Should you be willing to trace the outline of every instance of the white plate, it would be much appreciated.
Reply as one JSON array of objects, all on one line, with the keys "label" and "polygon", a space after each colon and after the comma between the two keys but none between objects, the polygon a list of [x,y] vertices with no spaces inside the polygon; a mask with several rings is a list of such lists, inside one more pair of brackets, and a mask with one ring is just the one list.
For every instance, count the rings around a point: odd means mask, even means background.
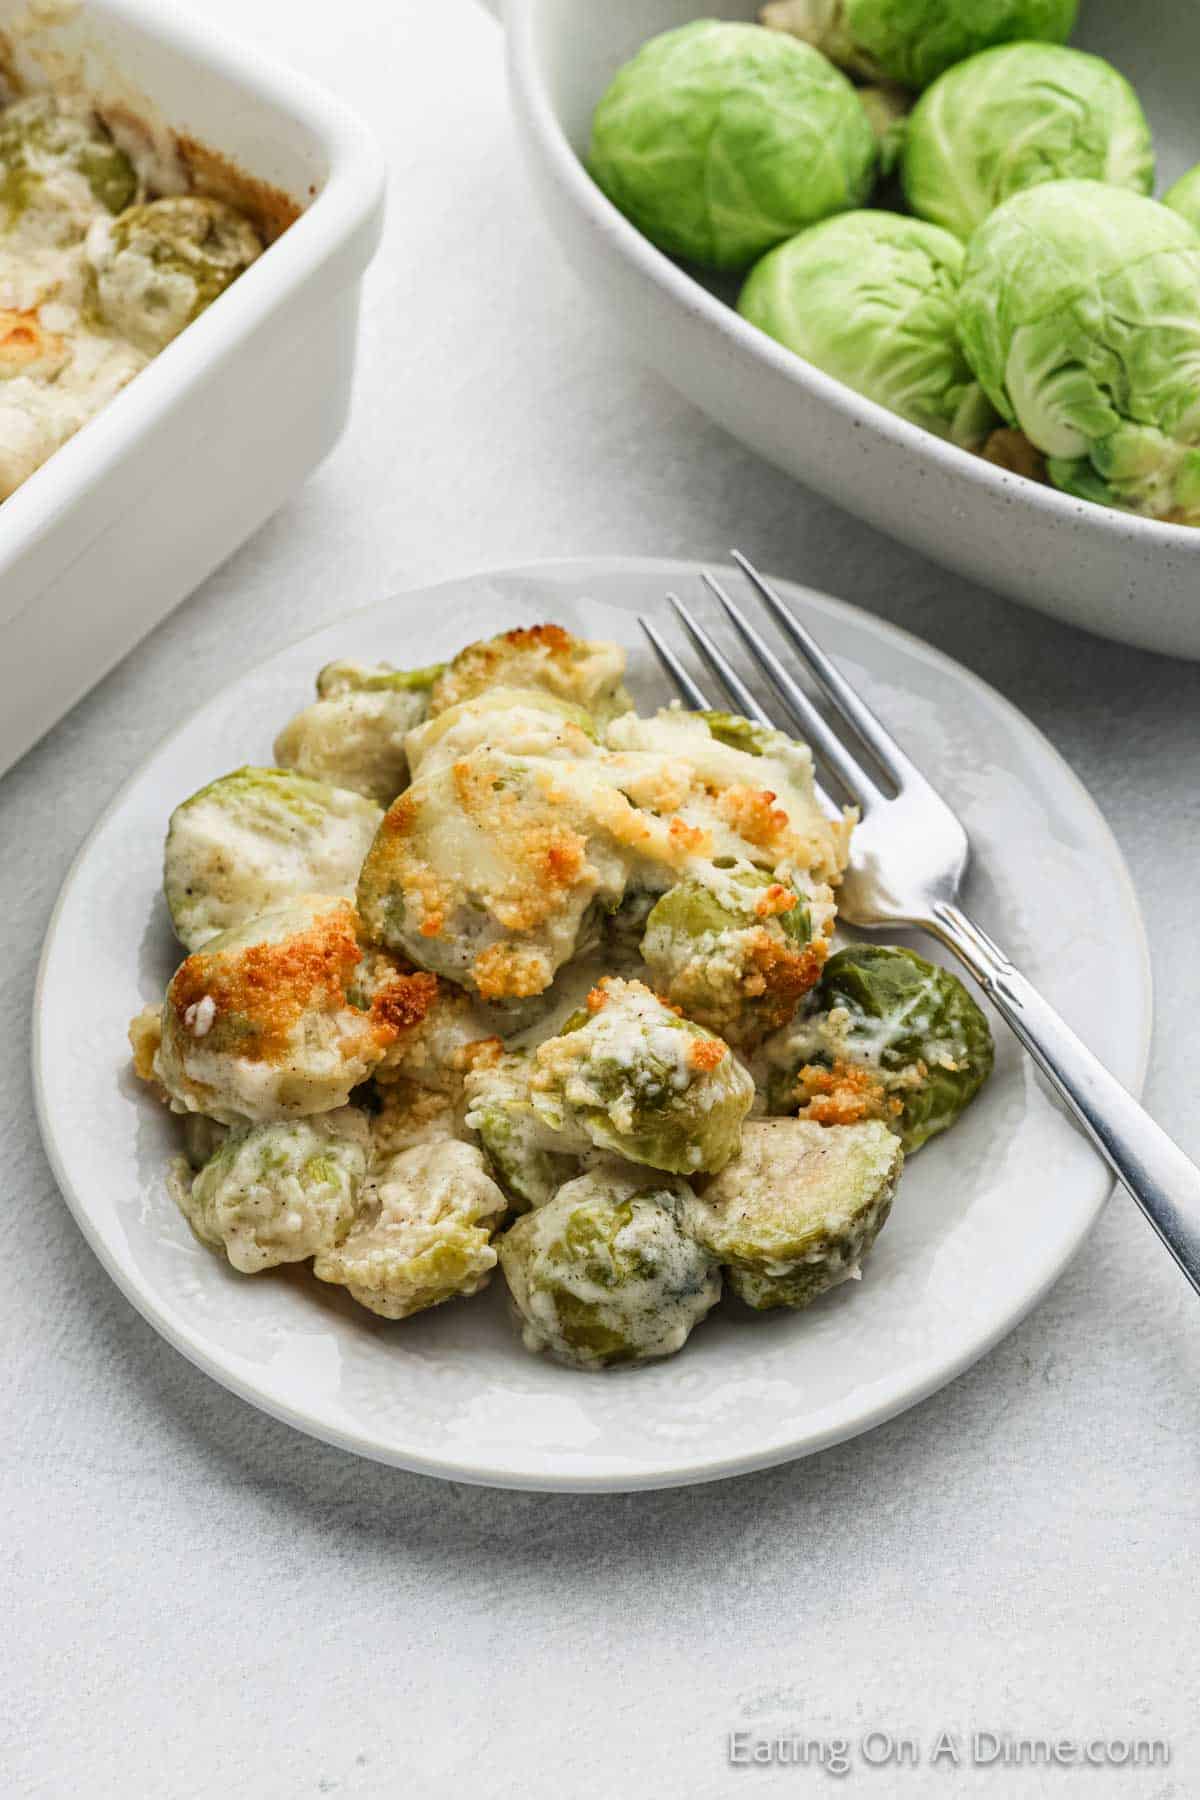
[{"label": "white plate", "polygon": [[[503,626],[549,619],[630,645],[634,684],[642,706],[666,695],[641,647],[633,613],[678,586],[703,605],[694,565],[604,558],[477,576],[379,604],[309,637],[233,683],[160,748],[100,820],[67,879],[47,936],[35,1004],[34,1079],[43,1136],[59,1183],[85,1235],[122,1291],[166,1338],[233,1391],[303,1430],[366,1456],[453,1479],[544,1489],[629,1489],[712,1479],[795,1457],[866,1429],[931,1393],[994,1344],[1052,1284],[1098,1214],[1110,1184],[1102,1164],[1043,1094],[1011,1037],[999,1031],[996,1076],[953,1133],[912,1160],[889,1224],[858,1283],[840,1288],[803,1314],[759,1316],[723,1306],[675,1360],[636,1371],[581,1376],[527,1355],[511,1330],[499,1281],[485,1298],[389,1325],[301,1271],[244,1279],[195,1242],[164,1190],[176,1130],[131,1077],[125,1034],[128,1017],[160,992],[178,956],[159,891],[162,833],[171,807],[207,780],[243,761],[268,762],[275,728],[309,698],[314,671],[338,655],[422,665]],[[1086,792],[1037,730],[994,692],[929,646],[848,606],[783,583],[811,625],[962,814],[978,854],[970,904],[1123,1082],[1139,1089],[1150,1030],[1150,979],[1138,906],[1117,846]]]},{"label": "white plate", "polygon": [[[650,244],[603,196],[582,167],[594,107],[615,71],[648,37],[697,17],[754,18],[758,0],[503,0],[515,118],[540,204],[592,302],[607,313],[634,353],[659,369],[676,388],[751,447],[817,491],[948,567],[1048,613],[1121,641],[1179,656],[1200,657],[1200,530],[1143,519],[1077,499],[998,469],[852,392],[749,325],[725,302],[738,283],[713,281],[712,292]],[[1200,62],[1200,7],[1170,0],[1147,15],[1126,0],[1086,0],[1073,42],[1114,62],[1134,84],[1148,109],[1159,159],[1160,189],[1198,160],[1194,74]]]}]

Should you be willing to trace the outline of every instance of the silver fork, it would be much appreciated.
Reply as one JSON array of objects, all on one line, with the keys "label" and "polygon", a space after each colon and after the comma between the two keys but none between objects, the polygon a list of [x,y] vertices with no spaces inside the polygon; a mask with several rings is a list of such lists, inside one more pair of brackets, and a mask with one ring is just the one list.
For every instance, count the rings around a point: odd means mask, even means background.
[{"label": "silver fork", "polygon": [[[703,578],[816,758],[863,815],[852,840],[852,861],[839,894],[839,915],[857,928],[914,927],[930,933],[957,956],[1016,1034],[1151,1223],[1196,1291],[1200,1294],[1200,1171],[1107,1070],[1003,952],[957,903],[971,848],[960,821],[762,575],[736,550],[733,558],[859,748],[855,751],[831,729],[808,695],[710,572]],[[674,594],[667,596],[705,663],[726,690],[736,712],[767,726],[775,726],[721,648]],[[688,705],[705,710],[712,705],[649,618],[639,620],[665,670]]]}]

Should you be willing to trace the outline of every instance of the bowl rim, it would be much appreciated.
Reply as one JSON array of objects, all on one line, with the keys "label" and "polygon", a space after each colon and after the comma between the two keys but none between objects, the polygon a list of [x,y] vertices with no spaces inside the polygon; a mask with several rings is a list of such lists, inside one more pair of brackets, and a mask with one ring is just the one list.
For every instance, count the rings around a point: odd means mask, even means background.
[{"label": "bowl rim", "polygon": [[[0,574],[22,560],[60,528],[67,510],[121,461],[122,457],[193,394],[305,283],[361,233],[361,267],[375,251],[382,225],[385,165],[374,135],[355,112],[318,84],[181,8],[168,12],[150,0],[85,0],[87,16],[101,33],[108,17],[158,42],[179,59],[209,68],[244,95],[249,104],[287,114],[307,132],[327,158],[328,174],[296,219],[230,289],[41,465],[4,502],[6,527]],[[87,541],[105,526],[102,520]]]},{"label": "bowl rim", "polygon": [[[1082,499],[1008,471],[908,421],[812,365],[753,326],[646,238],[598,188],[572,145],[552,101],[539,52],[538,20],[547,10],[543,0],[504,0],[504,20],[511,93],[557,184],[586,219],[645,280],[664,292],[702,327],[763,362],[783,380],[824,403],[832,411],[899,450],[922,455],[948,477],[986,492],[1002,504],[1024,503],[1074,529],[1086,529],[1127,549],[1142,545],[1150,552],[1200,556],[1200,528],[1151,519]],[[556,7],[565,19],[571,6]]]}]

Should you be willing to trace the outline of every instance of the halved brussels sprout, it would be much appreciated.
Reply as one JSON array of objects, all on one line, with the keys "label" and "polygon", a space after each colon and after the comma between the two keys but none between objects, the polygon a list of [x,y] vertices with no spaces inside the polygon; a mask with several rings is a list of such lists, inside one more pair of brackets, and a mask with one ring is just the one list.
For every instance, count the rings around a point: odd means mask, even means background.
[{"label": "halved brussels sprout", "polygon": [[532,1061],[528,1053],[509,1053],[484,1063],[466,1076],[466,1126],[477,1133],[498,1180],[522,1209],[544,1205],[565,1182],[578,1172],[579,1158],[562,1152],[560,1135],[544,1123],[532,1106]]},{"label": "halved brussels sprout", "polygon": [[710,867],[674,887],[656,903],[648,918],[640,950],[656,991],[681,1008],[686,1015],[742,1046],[788,1023],[800,998],[818,981],[826,950],[824,938],[813,939],[811,911],[806,899],[790,884],[779,882],[768,872],[737,864],[732,868]]},{"label": "halved brussels sprout", "polygon": [[176,195],[129,206],[114,219],[102,214],[89,229],[86,251],[95,282],[96,301],[105,322],[150,356],[157,354],[208,307],[263,251],[263,243],[247,218],[225,202],[198,195]]},{"label": "halved brussels sprout", "polygon": [[353,897],[360,869],[382,817],[382,809],[362,796],[279,769],[244,767],[205,786],[172,812],[164,854],[164,892],[177,935],[188,950],[197,950],[209,940],[305,893]]},{"label": "halved brussels sprout", "polygon": [[707,1252],[724,1267],[730,1288],[754,1309],[801,1308],[841,1281],[854,1277],[887,1218],[903,1163],[903,1148],[881,1122],[826,1127],[799,1118],[754,1121],[746,1125],[741,1153],[709,1182],[687,1210],[687,1226]]},{"label": "halved brussels sprout", "polygon": [[597,726],[631,709],[632,703],[622,683],[626,659],[624,650],[614,642],[581,640],[557,624],[512,629],[491,639],[471,643],[458,653],[434,682],[429,711],[433,718],[466,700],[497,687],[542,690],[585,709]]},{"label": "halved brussels sprout", "polygon": [[570,1021],[563,1034],[540,1045],[535,1052],[530,1098],[536,1115],[561,1138],[564,1151],[594,1145],[637,1163],[681,1173],[720,1169],[739,1149],[742,1123],[754,1100],[753,1080],[722,1039],[669,1009],[642,983],[606,977],[588,997],[588,1011],[577,1025]]},{"label": "halved brussels sprout", "polygon": [[1079,0],[924,0],[772,0],[760,12],[761,23],[814,46],[840,66],[869,80],[887,79],[911,88],[922,89],[952,65],[996,45],[1028,39],[1063,44],[1072,33]]},{"label": "halved brussels sprout", "polygon": [[767,1046],[767,1057],[775,1072],[771,1087],[772,1111],[796,1111],[822,1124],[877,1117],[892,1126],[908,1153],[953,1124],[993,1070],[994,1048],[987,1019],[956,976],[902,947],[858,944],[837,952],[826,964],[810,1010]]},{"label": "halved brussels sprout", "polygon": [[[827,818],[816,795],[811,749],[785,735],[729,714],[690,712],[673,705],[648,718],[631,714],[611,722],[604,736],[611,756],[611,776],[637,807],[668,822],[665,847],[628,837],[635,855],[633,884],[665,890],[689,872],[696,858],[738,857],[769,870],[804,870],[819,883],[835,880],[846,867],[853,812],[838,820]],[[813,906],[814,928],[820,935],[833,912],[831,895]]]},{"label": "halved brussels sprout", "polygon": [[605,801],[628,815],[628,804],[583,762],[515,757],[480,746],[453,764],[425,772],[390,807],[361,873],[357,902],[372,937],[490,1001],[522,999],[545,992],[556,973],[598,930],[597,907],[618,902],[626,881],[626,854],[611,842],[602,818]]},{"label": "halved brussels sprout", "polygon": [[1177,181],[1163,196],[1163,204],[1179,214],[1200,233],[1200,165],[1197,165]]},{"label": "halved brussels sprout", "polygon": [[480,746],[519,756],[586,757],[595,753],[596,726],[585,708],[543,690],[498,686],[454,704],[409,732],[405,743],[412,777],[453,762]]},{"label": "halved brussels sprout", "polygon": [[487,1284],[498,1258],[491,1239],[508,1206],[502,1192],[486,1173],[481,1152],[469,1144],[447,1140],[414,1146],[394,1156],[368,1186],[366,1201],[350,1232],[337,1247],[319,1253],[312,1268],[320,1281],[345,1286],[359,1304],[388,1319],[401,1319],[457,1297],[474,1294]]},{"label": "halved brussels sprout", "polygon": [[362,794],[385,806],[406,786],[409,774],[405,745],[406,735],[423,721],[428,713],[430,691],[442,665],[409,671],[395,670],[386,665],[368,666],[341,661],[326,666],[317,676],[317,701],[293,717],[278,735],[273,751],[277,762],[302,774]]},{"label": "halved brussels sprout", "polygon": [[1082,498],[1181,523],[1200,523],[1200,236],[1178,212],[1122,188],[1089,181],[1055,181],[1032,187],[1008,200],[987,218],[970,240],[959,304],[959,330],[966,356],[994,404],[1045,456],[1053,485]]},{"label": "halved brussels sprout", "polygon": [[[420,979],[430,984],[430,996],[418,1018],[398,1036],[387,1052],[378,1074],[380,1082],[400,1079],[460,1097],[464,1078],[479,1057],[488,1058],[498,1053],[498,1041],[488,1019],[463,991],[425,973]],[[378,957],[385,983],[394,964],[385,952]],[[374,953],[368,952],[366,960],[370,963]]]},{"label": "halved brussels sprout", "polygon": [[90,110],[64,104],[47,92],[20,99],[0,111],[0,228],[30,245],[63,246],[82,241],[99,207],[110,215],[128,207],[138,194],[138,177],[128,157],[111,139]]},{"label": "halved brussels sprout", "polygon": [[830,214],[863,204],[870,190],[876,163],[875,133],[852,86],[829,62],[805,45],[745,24],[701,19],[653,38],[619,71],[594,113],[588,169],[600,187],[633,224],[664,251],[718,269],[741,270],[777,243]]},{"label": "halved brussels sprout", "polygon": [[500,1262],[522,1325],[523,1342],[532,1352],[544,1351],[565,1364],[587,1370],[633,1364],[675,1353],[720,1297],[721,1279],[712,1257],[687,1233],[683,1220],[692,1196],[682,1180],[652,1177],[617,1160],[607,1160],[561,1188],[552,1200],[520,1219],[500,1241]]},{"label": "halved brussels sprout", "polygon": [[883,211],[852,212],[819,225],[775,249],[752,270],[737,303],[742,316],[822,371],[919,426],[969,448],[979,444],[996,419],[957,342],[956,313],[965,252],[957,239],[932,224]]},{"label": "halved brussels sprout", "polygon": [[347,1107],[320,1116],[248,1126],[231,1132],[190,1183],[179,1186],[178,1201],[197,1237],[212,1248],[223,1249],[233,1267],[248,1275],[284,1263],[303,1261],[334,1246],[347,1234],[354,1219],[367,1167],[368,1135],[366,1120],[356,1108]]},{"label": "halved brussels sprout", "polygon": [[986,51],[952,67],[922,95],[910,117],[905,136],[902,177],[905,195],[914,212],[965,240],[999,204],[1017,192],[1054,179],[1090,178],[1149,194],[1154,182],[1154,154],[1149,127],[1136,93],[1123,76],[1101,58],[1058,45],[1018,43]]},{"label": "halved brussels sprout", "polygon": [[307,895],[215,938],[184,961],[168,986],[162,1021],[162,1040],[152,1069],[177,1111],[200,1112],[223,1123],[261,1122],[330,1111],[345,1104],[352,1089],[373,1073],[388,1051],[432,1002],[434,986],[427,975],[380,964],[371,996],[354,997],[363,959],[356,916],[348,901]]}]

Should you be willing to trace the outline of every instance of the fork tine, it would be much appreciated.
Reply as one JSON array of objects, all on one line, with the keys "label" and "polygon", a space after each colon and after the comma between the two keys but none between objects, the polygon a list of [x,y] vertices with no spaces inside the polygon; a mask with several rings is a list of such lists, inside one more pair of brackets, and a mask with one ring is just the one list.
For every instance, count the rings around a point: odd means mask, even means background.
[{"label": "fork tine", "polygon": [[804,626],[799,622],[767,581],[739,550],[732,550],[733,559],[754,587],[784,634],[804,659],[816,680],[840,715],[852,728],[883,770],[900,787],[905,780],[920,779],[918,771],[876,716],[840,673]]},{"label": "fork tine", "polygon": [[773,727],[773,722],[715,642],[674,593],[668,593],[667,598],[708,666],[728,692],[737,710],[741,715],[767,727]]},{"label": "fork tine", "polygon": [[639,614],[639,623],[650,642],[660,663],[669,677],[675,684],[683,698],[694,710],[711,711],[710,702],[649,619]]},{"label": "fork tine", "polygon": [[829,726],[808,696],[791,677],[762,637],[742,616],[716,578],[706,569],[701,577],[719,602],[749,651],[765,672],[817,756],[825,763],[851,798],[863,800],[882,797],[877,785],[856,761]]}]

